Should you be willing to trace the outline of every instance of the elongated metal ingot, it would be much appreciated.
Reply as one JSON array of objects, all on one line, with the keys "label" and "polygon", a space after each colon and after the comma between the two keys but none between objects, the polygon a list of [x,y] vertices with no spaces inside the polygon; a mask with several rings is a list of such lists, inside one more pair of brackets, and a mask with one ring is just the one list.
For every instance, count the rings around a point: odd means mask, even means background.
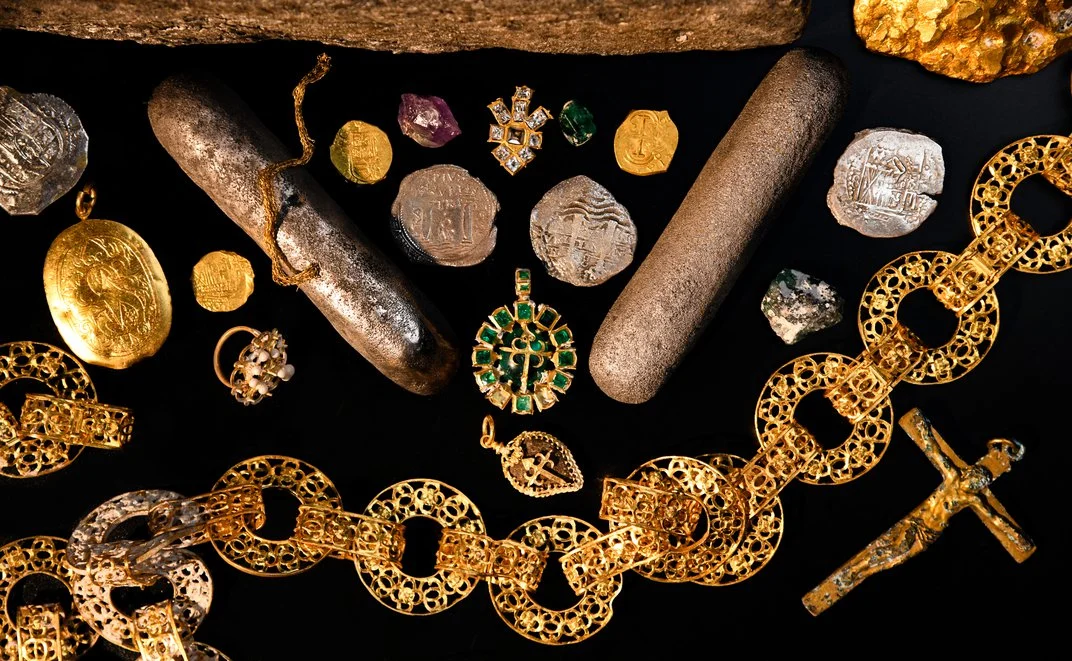
[{"label": "elongated metal ingot", "polygon": [[[799,49],[784,55],[768,73],[707,162],[669,224],[608,313],[595,337],[589,361],[592,377],[607,395],[625,403],[642,403],[655,395],[699,336],[750,257],[766,225],[805,170],[842,113],[849,85],[843,67],[835,57],[822,51]],[[657,340],[652,339],[652,329],[657,329]]]},{"label": "elongated metal ingot", "polygon": [[[432,394],[447,384],[460,358],[452,334],[436,309],[408,282],[399,269],[366,240],[343,211],[306,171],[291,168],[280,175],[278,185],[284,217],[278,229],[278,244],[296,268],[303,269],[313,262],[320,264],[320,276],[299,287],[347,341],[378,370],[399,385],[416,394]],[[183,75],[169,78],[157,87],[148,106],[149,117],[156,137],[178,164],[262,249],[265,218],[256,178],[260,169],[293,156],[232,90],[209,78]]]}]

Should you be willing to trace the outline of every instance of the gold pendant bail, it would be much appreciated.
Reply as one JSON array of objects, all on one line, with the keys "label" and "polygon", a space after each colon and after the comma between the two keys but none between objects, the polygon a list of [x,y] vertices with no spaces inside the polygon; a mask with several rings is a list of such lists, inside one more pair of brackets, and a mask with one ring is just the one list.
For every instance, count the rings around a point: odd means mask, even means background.
[{"label": "gold pendant bail", "polygon": [[77,195],[76,199],[75,212],[78,218],[82,221],[87,220],[92,212],[96,201],[96,193],[95,189],[91,183],[87,183],[82,190]]},{"label": "gold pendant bail", "polygon": [[487,449],[491,449],[501,454],[505,451],[505,447],[502,443],[495,441],[495,427],[492,415],[486,415],[482,422],[482,435],[480,439],[481,446]]}]

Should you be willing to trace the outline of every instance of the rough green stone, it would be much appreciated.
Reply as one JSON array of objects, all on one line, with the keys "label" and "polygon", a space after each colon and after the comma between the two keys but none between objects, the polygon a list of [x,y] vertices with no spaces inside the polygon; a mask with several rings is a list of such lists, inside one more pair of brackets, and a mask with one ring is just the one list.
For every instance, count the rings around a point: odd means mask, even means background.
[{"label": "rough green stone", "polygon": [[843,300],[829,284],[794,269],[783,269],[773,280],[761,302],[761,310],[780,339],[787,344],[793,344],[808,334],[833,326],[841,321]]},{"label": "rough green stone", "polygon": [[478,350],[475,352],[474,359],[475,363],[479,365],[486,365],[491,363],[492,354],[490,350]]},{"label": "rough green stone", "polygon": [[596,130],[594,119],[588,108],[573,100],[569,100],[563,107],[558,118],[562,132],[568,142],[575,146],[581,146],[592,138]]}]

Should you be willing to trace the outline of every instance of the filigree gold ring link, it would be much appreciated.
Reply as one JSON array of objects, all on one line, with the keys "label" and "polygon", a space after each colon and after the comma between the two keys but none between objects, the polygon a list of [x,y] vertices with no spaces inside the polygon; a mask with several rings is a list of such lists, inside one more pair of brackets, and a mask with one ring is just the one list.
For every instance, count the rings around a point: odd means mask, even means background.
[{"label": "filigree gold ring link", "polygon": [[[783,431],[784,427],[794,421],[796,408],[807,394],[820,390],[825,391],[838,384],[845,374],[856,365],[856,360],[844,355],[833,353],[815,353],[796,358],[777,370],[766,383],[757,404],[755,417],[757,437],[764,447],[774,442]],[[841,484],[857,478],[875,466],[881,458],[891,438],[893,429],[892,408],[885,397],[879,404],[854,424],[850,437],[837,447],[822,450],[796,478],[811,484]]]},{"label": "filigree gold ring link", "polygon": [[[163,502],[181,499],[181,494],[160,490],[146,490],[121,494],[97,507],[77,525],[68,543],[67,562],[79,575],[74,584],[74,605],[93,629],[109,642],[132,651],[137,650],[134,618],[119,609],[113,602],[115,583],[97,583],[100,573],[91,570],[95,565],[94,555],[116,549],[139,548],[139,543],[130,548],[121,540],[111,541],[110,537],[119,525],[134,518],[146,516],[153,507]],[[128,561],[135,564],[137,575],[164,579],[171,583],[174,596],[165,602],[181,629],[192,634],[204,619],[211,605],[213,593],[212,581],[206,566],[198,556],[186,550],[150,544],[151,554]]]},{"label": "filigree gold ring link", "polygon": [[163,535],[177,539],[171,545],[179,547],[187,547],[209,542],[213,540],[225,541],[235,538],[247,525],[259,530],[265,522],[263,491],[259,485],[242,485],[235,487],[211,492],[190,498],[163,502],[153,507],[148,513],[148,529],[154,535]]},{"label": "filigree gold ring link", "polygon": [[489,582],[509,581],[527,591],[533,591],[538,587],[547,563],[547,552],[533,549],[513,540],[498,540],[484,534],[461,530],[443,529],[437,550],[435,569],[452,571],[485,579]]},{"label": "filigree gold ring link", "polygon": [[[622,587],[623,577],[617,575],[595,585],[583,593],[579,601],[571,607],[560,610],[553,610],[540,605],[525,587],[508,579],[489,583],[490,596],[495,610],[509,627],[527,639],[550,645],[562,645],[580,642],[599,632],[609,621],[613,614],[612,604]],[[506,537],[540,553],[565,554],[594,541],[601,535],[600,531],[585,521],[569,516],[547,516],[525,522]]]},{"label": "filigree gold ring link", "polygon": [[[243,461],[228,470],[217,482],[213,490],[218,491],[244,485],[256,485],[263,489],[281,489],[291,494],[303,505],[342,508],[341,498],[332,482],[323,472],[301,460],[285,456],[265,455]],[[226,562],[243,572],[264,576],[283,576],[296,574],[310,569],[328,554],[327,550],[300,543],[296,534],[285,540],[273,540],[258,536],[245,520],[239,519],[233,536],[225,540],[213,540],[214,547]]]},{"label": "filigree gold ring link", "polygon": [[351,560],[363,558],[399,566],[405,546],[404,525],[328,507],[303,505],[299,507],[298,521],[295,530],[296,539],[301,544],[331,552],[333,557]]},{"label": "filigree gold ring link", "polygon": [[[1072,156],[1069,137],[1054,135],[1043,135],[1024,138],[1005,147],[985,164],[975,182],[971,202],[971,224],[978,237],[994,225],[1005,221],[1010,209],[1013,192],[1028,176],[1041,174],[1066,194],[1072,194],[1072,179],[1070,175],[1069,160]],[[1018,258],[1012,268],[1027,273],[1046,273],[1062,271],[1072,266],[1072,223],[1063,230],[1051,236],[1038,237],[1034,232],[1024,236],[1032,241]]]},{"label": "filigree gold ring link", "polygon": [[46,575],[59,581],[72,592],[75,576],[71,568],[65,563],[66,541],[55,537],[38,536],[19,539],[0,547],[0,659],[7,661],[19,661],[33,659],[74,659],[86,653],[97,641],[97,635],[84,618],[77,612],[64,614],[60,606],[51,604],[43,606],[22,606],[16,612],[16,622],[11,619],[13,590],[22,579],[35,574]]},{"label": "filigree gold ring link", "polygon": [[[906,254],[894,260],[878,271],[865,288],[859,311],[859,328],[863,341],[868,348],[874,347],[891,334],[898,323],[898,310],[906,296],[915,291],[932,287],[946,268],[958,260],[956,255],[939,251],[919,251]],[[999,326],[999,312],[997,296],[993,290],[988,290],[971,305],[957,313],[957,327],[953,338],[942,347],[925,349],[920,362],[903,376],[903,381],[919,385],[945,383],[961,377],[980,363],[996,339]]]},{"label": "filigree gold ring link", "polygon": [[[407,574],[399,567],[373,559],[359,557],[354,561],[361,581],[377,601],[396,612],[412,615],[429,615],[445,610],[470,594],[480,581],[478,577],[453,570],[439,569],[430,576],[417,577]],[[437,480],[427,479],[411,479],[391,485],[378,494],[365,509],[364,516],[402,524],[411,518],[422,517],[434,520],[446,529],[459,530],[481,534],[486,533],[483,519],[477,507],[463,494],[451,486]]]}]

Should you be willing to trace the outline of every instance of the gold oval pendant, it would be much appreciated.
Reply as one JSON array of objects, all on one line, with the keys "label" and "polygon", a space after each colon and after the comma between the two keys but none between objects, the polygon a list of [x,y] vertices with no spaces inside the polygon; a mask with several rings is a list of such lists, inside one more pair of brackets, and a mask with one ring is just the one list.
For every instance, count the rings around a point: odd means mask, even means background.
[{"label": "gold oval pendant", "polygon": [[44,270],[46,297],[53,319],[63,338],[74,354],[86,362],[115,369],[122,369],[155,354],[168,336],[172,319],[171,298],[164,273],[149,245],[128,226],[109,220],[84,219],[65,230],[54,240],[47,254]]}]

